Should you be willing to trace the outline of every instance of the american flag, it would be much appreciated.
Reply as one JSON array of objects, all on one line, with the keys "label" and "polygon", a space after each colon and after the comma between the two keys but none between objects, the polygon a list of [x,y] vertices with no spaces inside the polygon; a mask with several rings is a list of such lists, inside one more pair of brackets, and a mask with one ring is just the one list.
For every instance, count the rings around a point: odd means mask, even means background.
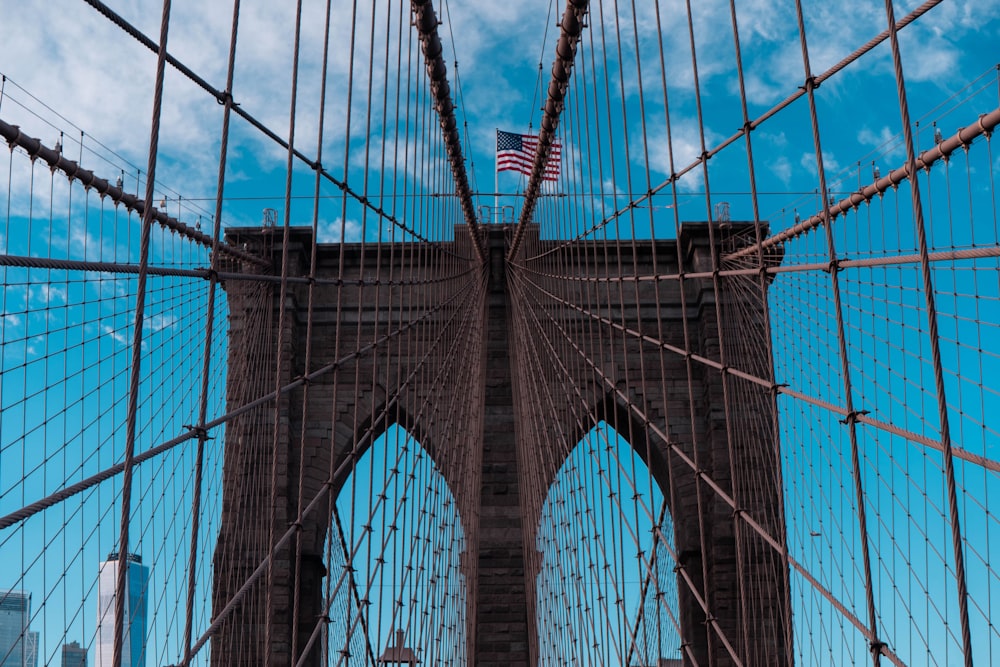
[{"label": "american flag", "polygon": [[[524,135],[506,132],[497,130],[497,171],[513,170],[527,176],[531,176],[538,145],[538,138],[533,135]],[[543,180],[548,181],[557,181],[559,176],[561,153],[561,144],[553,142],[550,149]]]}]

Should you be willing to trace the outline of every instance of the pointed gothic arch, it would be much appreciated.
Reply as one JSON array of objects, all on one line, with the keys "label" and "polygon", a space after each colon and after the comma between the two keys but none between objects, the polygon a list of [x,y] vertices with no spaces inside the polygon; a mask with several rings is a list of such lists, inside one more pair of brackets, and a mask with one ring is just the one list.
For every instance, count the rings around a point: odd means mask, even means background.
[{"label": "pointed gothic arch", "polygon": [[[403,637],[415,637],[418,625],[426,621],[411,600],[418,595],[433,599],[430,606],[442,615],[467,604],[467,584],[463,564],[467,534],[453,492],[430,451],[399,421],[384,427],[358,457],[339,485],[330,521],[330,549],[343,570],[329,573],[325,589],[341,612],[331,615],[324,664],[335,665],[342,660],[337,655],[366,655],[365,661],[374,662],[401,630]],[[437,664],[467,652],[466,624],[456,624],[440,639],[423,647],[408,639],[408,645],[424,663]]]},{"label": "pointed gothic arch", "polygon": [[635,446],[603,418],[580,438],[556,473],[541,511],[535,547],[543,556],[536,584],[538,619],[566,618],[565,625],[538,622],[539,665],[576,664],[657,664],[660,659],[681,660],[681,631],[672,518],[665,493]]}]

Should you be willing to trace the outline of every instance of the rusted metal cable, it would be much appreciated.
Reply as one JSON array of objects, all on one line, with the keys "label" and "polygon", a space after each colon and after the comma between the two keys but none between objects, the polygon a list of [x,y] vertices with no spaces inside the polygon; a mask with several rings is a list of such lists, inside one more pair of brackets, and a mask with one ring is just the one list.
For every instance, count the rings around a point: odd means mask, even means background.
[{"label": "rusted metal cable", "polygon": [[185,607],[183,647],[185,663],[190,662],[196,588],[197,556],[202,508],[202,493],[205,444],[209,436],[205,427],[212,374],[211,363],[212,348],[215,344],[215,303],[218,289],[219,249],[222,244],[221,224],[232,107],[232,95],[238,35],[240,0],[234,0],[229,44],[226,91],[220,140],[220,153],[217,180],[215,210],[212,238],[211,268],[209,274],[208,303],[207,303],[197,428],[198,433],[191,516],[191,536],[189,548],[187,593]]},{"label": "rusted metal cable", "polygon": [[[126,192],[120,187],[97,176],[90,170],[81,167],[78,163],[63,156],[61,152],[46,146],[38,139],[30,137],[21,131],[19,127],[0,120],[0,134],[10,146],[24,149],[32,159],[42,159],[50,168],[60,170],[71,180],[79,180],[86,188],[95,190],[102,197],[108,197],[117,204],[122,204],[129,210],[134,211],[141,216],[145,216],[146,206],[144,200]],[[163,227],[208,248],[214,247],[212,237],[174,218],[164,212],[152,208],[153,220]],[[226,244],[219,244],[218,250],[234,258],[261,266],[269,265],[265,260]]]},{"label": "rusted metal cable", "polygon": [[[129,588],[129,541],[131,521],[134,459],[142,366],[145,307],[147,295],[147,270],[150,251],[151,233],[155,215],[154,207],[147,207],[142,214],[139,267],[137,278],[126,419],[119,536],[114,609],[113,667],[121,667],[125,629],[125,608],[127,596],[131,598]],[[151,201],[154,195],[165,72],[165,58],[170,21],[171,0],[163,0],[161,18],[158,55],[156,64],[148,156],[145,201]]]},{"label": "rusted metal cable", "polygon": [[[700,165],[702,161],[710,159],[741,138],[746,133],[754,130],[767,120],[776,115],[805,94],[804,88],[800,88],[724,140],[717,144],[703,155],[699,155],[683,168],[677,170],[675,166],[671,166],[671,175],[665,180],[629,202],[624,207],[614,211],[583,231],[561,242],[560,245],[547,251],[551,253],[590,236],[613,220],[622,216],[630,209],[638,207]],[[887,39],[890,31],[885,30],[854,51],[836,64],[822,73],[815,76],[815,82],[817,86],[859,59]],[[908,26],[944,0],[927,0],[896,23],[897,30]],[[661,56],[661,71],[666,71],[664,61]]]},{"label": "rusted metal cable", "polygon": [[464,160],[450,88],[447,78],[447,69],[443,56],[443,47],[437,30],[438,22],[431,0],[410,0],[414,23],[419,35],[431,89],[450,164],[456,190],[460,200],[462,211],[472,239],[474,248],[480,261],[485,263],[487,258],[480,229],[477,220]]},{"label": "rusted metal cable", "polygon": [[[938,414],[954,561],[954,569],[957,592],[964,663],[965,667],[973,667],[973,652],[969,613],[969,602],[962,531],[950,424],[950,407],[947,400],[933,274],[929,259],[929,247],[918,180],[912,179],[910,190],[915,232],[917,237],[925,308]],[[885,11],[890,33],[890,43],[907,163],[905,168],[909,174],[915,175],[920,167],[916,155],[901,57],[892,1],[885,0]],[[968,142],[961,139],[961,131],[948,141],[953,148],[960,145],[966,146]],[[984,122],[980,119],[976,134],[987,132]]]},{"label": "rusted metal cable", "polygon": [[545,173],[550,151],[565,103],[565,99],[580,37],[585,26],[584,19],[588,10],[588,0],[567,0],[560,26],[560,37],[556,47],[556,55],[552,68],[552,76],[548,89],[548,96],[544,109],[532,173],[528,183],[519,221],[514,233],[508,255],[509,259],[515,257],[521,243],[527,223],[531,220]]},{"label": "rusted metal cable", "polygon": [[[82,271],[113,274],[138,274],[138,264],[132,264],[86,260],[54,259],[28,256],[0,254],[0,268],[5,266],[72,271]],[[289,276],[286,281],[290,284],[314,284],[318,286],[372,286],[397,287],[439,284],[452,282],[473,273],[479,273],[478,269],[470,268],[463,271],[435,277],[407,279],[358,278],[354,279],[332,278],[311,278],[307,276]],[[187,269],[158,266],[147,267],[147,275],[194,278],[209,280],[214,276],[221,282],[236,281],[266,283],[280,283],[280,275],[242,273],[238,272],[214,271],[210,268],[199,268]],[[953,258],[959,253],[950,253],[949,259]],[[996,249],[994,256],[1000,253],[1000,249]]]},{"label": "rusted metal cable", "polygon": [[[582,276],[540,272],[515,262],[519,269],[544,278],[552,278],[564,281],[590,283],[640,282],[682,281],[681,273],[654,273],[638,275]],[[755,264],[741,268],[720,269],[716,273],[721,277],[792,274],[821,271],[825,272],[830,270],[830,261],[771,266],[765,258],[763,267]],[[942,250],[928,253],[928,261],[933,262],[948,262],[994,258],[1000,257],[1000,246],[981,246],[956,250]],[[865,267],[885,267],[920,263],[920,253],[912,253],[903,255],[889,255],[877,257],[864,257],[856,259],[837,259],[837,268],[841,269]],[[710,271],[685,272],[682,279],[710,279],[714,272]],[[6,258],[0,255],[0,265],[4,264]],[[43,263],[33,264],[28,266],[47,266]],[[265,279],[258,275],[255,279]]]},{"label": "rusted metal cable", "polygon": [[[879,639],[878,610],[875,602],[871,558],[871,548],[863,474],[860,461],[860,449],[856,419],[848,417],[845,421],[849,441],[852,477],[857,517],[868,620],[868,639],[872,648],[885,644]],[[815,93],[816,82],[812,75],[811,63],[801,0],[795,0],[796,15],[804,74],[804,89],[807,97],[821,201],[828,202],[828,190]],[[835,319],[838,356],[846,410],[849,415],[856,415],[852,377],[844,313],[843,296],[839,271],[831,270],[829,274]],[[824,215],[827,255],[832,267],[836,266],[837,260],[835,240],[828,210]],[[872,667],[879,667],[881,656],[880,650],[871,650]]]},{"label": "rusted metal cable", "polygon": [[952,136],[915,157],[912,169],[909,162],[893,170],[873,183],[854,193],[803,221],[756,244],[747,245],[738,251],[724,256],[725,261],[757,254],[758,248],[767,249],[799,236],[819,226],[827,217],[832,218],[856,208],[895,187],[919,171],[928,169],[937,161],[947,159],[952,153],[960,148],[966,149],[979,136],[989,137],[1000,122],[1000,107],[990,112],[979,116],[975,123],[962,128]]},{"label": "rusted metal cable", "polygon": [[[851,413],[845,408],[793,389],[785,385],[777,385],[766,379],[732,366],[725,367],[720,363],[701,354],[689,353],[685,349],[660,340],[614,321],[606,316],[564,299],[545,289],[540,285],[532,282],[532,286],[540,293],[571,310],[578,312],[610,329],[659,347],[666,351],[694,362],[742,379],[779,394],[788,396],[835,414],[844,419],[850,418],[856,421],[937,451],[944,451],[940,441],[869,416],[862,412]],[[982,467],[993,472],[1000,473],[1000,462],[954,446],[951,451],[955,457]]]},{"label": "rusted metal cable", "polygon": [[[368,209],[406,233],[414,235],[418,240],[426,241],[439,250],[444,248],[438,242],[424,237],[402,221],[351,188],[347,181],[336,178],[325,169],[319,160],[310,158],[296,148],[291,147],[293,155],[310,168],[319,172],[323,178]],[[99,0],[83,0],[109,20],[155,54],[158,48],[155,42],[130,23]],[[229,92],[219,90],[167,52],[166,61],[198,86],[211,95],[221,104],[226,104],[226,98]],[[283,149],[290,149],[287,141],[247,111],[231,98],[229,101],[232,111]]]}]

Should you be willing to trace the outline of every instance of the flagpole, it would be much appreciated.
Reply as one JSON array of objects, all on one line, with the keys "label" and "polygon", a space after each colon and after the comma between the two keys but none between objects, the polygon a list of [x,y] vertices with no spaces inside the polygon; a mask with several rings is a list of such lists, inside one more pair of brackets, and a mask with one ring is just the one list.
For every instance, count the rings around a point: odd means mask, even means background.
[{"label": "flagpole", "polygon": [[498,224],[503,221],[499,219],[499,197],[498,174],[498,128],[495,128],[495,140],[494,144],[495,148],[495,186],[494,190],[495,196],[493,216],[496,216],[495,221]]}]

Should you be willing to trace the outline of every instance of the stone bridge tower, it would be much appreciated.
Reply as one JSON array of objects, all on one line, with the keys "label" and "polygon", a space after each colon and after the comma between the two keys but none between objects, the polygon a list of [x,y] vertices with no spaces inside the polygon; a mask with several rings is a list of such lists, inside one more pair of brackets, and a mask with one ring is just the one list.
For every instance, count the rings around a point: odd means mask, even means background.
[{"label": "stone bridge tower", "polygon": [[[469,600],[467,640],[470,666],[531,665],[536,657],[535,579],[539,558],[528,538],[539,525],[541,506],[519,491],[529,475],[546,489],[570,452],[554,448],[552,469],[524,469],[519,462],[521,448],[555,447],[552,443],[578,441],[594,424],[582,416],[598,414],[629,440],[664,491],[674,523],[681,630],[699,664],[732,664],[720,637],[745,646],[746,655],[784,655],[788,630],[788,571],[781,554],[745,527],[737,541],[741,512],[749,512],[772,535],[783,537],[783,515],[775,433],[757,417],[772,410],[773,398],[765,388],[743,388],[739,403],[723,410],[723,370],[676,353],[662,354],[656,364],[640,362],[643,335],[708,359],[719,359],[720,329],[738,350],[758,350],[755,358],[729,356],[731,365],[765,375],[770,360],[761,304],[745,298],[754,289],[725,289],[717,311],[707,225],[684,225],[679,241],[631,242],[617,249],[625,276],[678,275],[678,258],[698,278],[628,281],[625,300],[601,298],[609,282],[577,280],[576,294],[594,318],[614,321],[613,350],[597,324],[576,343],[595,363],[569,365],[575,396],[558,380],[546,393],[565,399],[553,409],[518,391],[526,350],[511,321],[531,317],[532,304],[513,299],[505,254],[511,231],[499,226],[487,228],[488,267],[455,264],[451,242],[415,252],[383,243],[380,276],[367,269],[373,250],[360,245],[318,245],[311,370],[339,363],[337,354],[370,346],[386,352],[358,358],[348,372],[324,375],[293,390],[244,414],[226,432],[223,515],[215,558],[214,606],[221,609],[262,561],[273,538],[263,517],[273,516],[277,527],[294,524],[302,501],[321,492],[332,470],[334,494],[347,479],[351,450],[364,448],[390,424],[377,422],[389,403],[396,422],[410,430],[435,461],[456,460],[448,450],[461,447],[463,466],[439,466],[456,500],[466,532],[479,538],[463,554]],[[306,347],[308,270],[313,241],[309,229],[292,228],[287,246],[289,274],[284,331],[279,331],[278,279],[227,282],[230,314],[229,401],[234,408],[302,375]],[[300,652],[322,607],[323,547],[332,512],[324,503],[299,527],[299,572],[290,542],[278,550],[270,585],[260,583],[213,639],[212,661],[217,665],[290,665],[293,604],[302,622],[295,642]],[[416,359],[404,343],[388,345],[378,337],[406,322],[407,315],[385,308],[395,284],[408,280],[418,301],[425,288],[427,304],[440,302],[444,274],[484,280],[476,302],[460,305],[459,293],[447,308],[422,311],[423,320],[454,317],[462,307],[482,318],[479,341],[451,341]],[[466,355],[467,384],[445,378],[432,395],[421,395],[417,385],[398,399],[395,384],[407,383],[411,369],[432,374],[446,353]],[[281,231],[230,230],[229,241],[269,256],[281,267]],[[449,391],[462,391],[462,415],[436,414],[432,404]],[[749,226],[732,224],[715,228],[717,242],[736,244]],[[532,227],[524,239],[527,248],[561,251]],[[266,614],[273,618],[270,661],[263,653]],[[608,245],[575,244],[573,252],[609,253]],[[418,340],[425,330],[418,326],[398,333],[399,340]],[[752,489],[733,471],[756,470]],[[455,234],[455,246],[471,246],[465,231]],[[314,648],[306,664],[320,665],[321,652]],[[719,489],[734,500],[736,508],[720,499]]]}]

